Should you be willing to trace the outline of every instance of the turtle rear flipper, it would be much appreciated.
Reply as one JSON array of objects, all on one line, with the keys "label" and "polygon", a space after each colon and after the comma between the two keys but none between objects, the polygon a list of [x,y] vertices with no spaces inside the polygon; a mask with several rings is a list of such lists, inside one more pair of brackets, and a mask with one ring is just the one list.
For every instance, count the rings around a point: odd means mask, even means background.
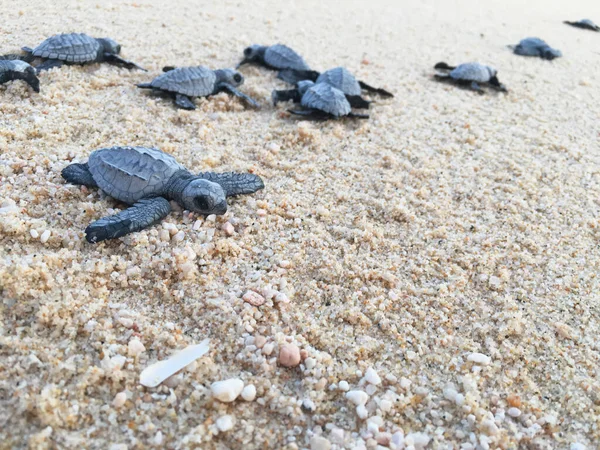
[{"label": "turtle rear flipper", "polygon": [[223,173],[206,172],[197,174],[199,177],[221,185],[225,193],[226,197],[253,193],[264,188],[264,183],[260,177],[256,175],[248,173],[241,173],[229,172]]},{"label": "turtle rear flipper", "polygon": [[53,68],[58,68],[62,66],[63,62],[59,60],[51,59],[49,59],[36,66],[36,69],[37,73],[41,73],[40,72],[45,70],[49,70]]},{"label": "turtle rear flipper", "polygon": [[197,109],[195,104],[191,98],[185,95],[177,93],[176,95],[175,93],[175,104],[180,108],[187,110],[193,110]]},{"label": "turtle rear flipper", "polygon": [[122,66],[128,69],[138,69],[147,72],[147,70],[140,66],[128,60],[124,59],[117,55],[110,53],[104,53],[103,57],[104,61],[117,65]]},{"label": "turtle rear flipper", "polygon": [[361,88],[369,92],[375,93],[380,95],[384,97],[394,97],[394,95],[388,91],[384,89],[380,88],[375,88],[359,80],[359,84]]},{"label": "turtle rear flipper", "polygon": [[301,81],[307,80],[314,81],[319,77],[320,73],[316,71],[308,70],[285,69],[278,72],[277,78],[282,80],[291,84],[295,84]]},{"label": "turtle rear flipper", "polygon": [[96,243],[104,240],[117,238],[133,232],[139,231],[157,222],[167,216],[171,210],[170,202],[162,197],[157,197],[153,198],[140,200],[128,209],[122,211],[117,214],[99,219],[88,226],[85,231],[87,241],[91,243]]},{"label": "turtle rear flipper", "polygon": [[360,114],[351,112],[351,113],[348,114],[347,117],[361,119],[369,119],[369,115],[367,114]]},{"label": "turtle rear flipper", "polygon": [[319,110],[314,109],[294,110],[289,109],[288,112],[294,115],[302,116],[314,120],[327,120],[335,117],[330,114]]},{"label": "turtle rear flipper", "polygon": [[361,109],[368,109],[370,104],[373,102],[369,101],[368,101],[362,98],[361,96],[357,95],[346,95],[346,99],[347,99],[351,106],[351,107]]},{"label": "turtle rear flipper", "polygon": [[240,98],[253,107],[259,109],[261,105],[253,99],[247,95],[238,90],[234,87],[226,83],[220,85],[219,90],[223,90],[228,92],[235,96]]},{"label": "turtle rear flipper", "polygon": [[87,163],[83,164],[75,163],[67,166],[62,170],[61,174],[64,179],[68,182],[72,184],[79,185],[83,185],[89,187],[98,187],[98,186],[91,173],[89,170],[89,167]]}]

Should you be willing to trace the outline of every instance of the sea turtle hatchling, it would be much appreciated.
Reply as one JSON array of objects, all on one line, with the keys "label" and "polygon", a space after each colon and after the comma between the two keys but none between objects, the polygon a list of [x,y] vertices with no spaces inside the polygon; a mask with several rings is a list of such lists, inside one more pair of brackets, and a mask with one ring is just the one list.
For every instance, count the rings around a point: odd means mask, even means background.
[{"label": "sea turtle hatchling", "polygon": [[[326,83],[343,92],[351,107],[367,109],[371,102],[366,100],[361,97],[361,88],[359,83],[353,75],[349,71],[342,67],[338,67],[321,73],[316,79],[315,84]],[[300,102],[302,97],[297,86],[295,89],[287,90],[274,90],[272,93],[272,99],[274,104],[280,102],[292,100],[296,103]]]},{"label": "sea turtle hatchling", "polygon": [[175,68],[171,67],[164,67],[165,73],[157,77],[149,83],[138,84],[136,87],[168,93],[174,96],[175,104],[180,108],[192,110],[197,108],[190,97],[206,97],[225,91],[244,100],[253,107],[259,107],[258,102],[235,88],[243,84],[244,78],[240,73],[232,69],[225,69],[213,70],[204,66]]},{"label": "sea turtle hatchling", "polygon": [[462,86],[467,87],[481,94],[485,93],[480,85],[486,85],[498,91],[507,92],[505,86],[500,83],[497,77],[497,70],[489,66],[474,62],[461,64],[455,67],[451,66],[444,62],[440,62],[433,67],[439,71],[448,72],[443,74],[435,74],[435,79],[439,81],[450,82]]},{"label": "sea turtle hatchling", "polygon": [[589,19],[584,19],[574,22],[568,21],[564,21],[564,23],[570,25],[574,27],[591,30],[593,31],[600,32],[600,26],[596,25],[594,22]]},{"label": "sea turtle hatchling", "polygon": [[327,83],[316,83],[306,80],[298,83],[298,91],[301,96],[300,103],[304,108],[303,110],[289,110],[290,113],[316,119],[325,119],[345,117],[351,117],[365,119],[370,117],[365,114],[356,114],[351,111],[351,106],[343,92]]},{"label": "sea turtle hatchling", "polygon": [[562,56],[562,52],[549,46],[544,40],[534,37],[530,37],[522,40],[515,46],[509,44],[508,48],[512,49],[515,54],[523,56],[534,56],[542,58],[542,59],[551,60]]},{"label": "sea turtle hatchling", "polygon": [[36,92],[40,92],[39,79],[37,78],[35,69],[26,62],[19,60],[0,60],[0,84],[3,84],[9,81],[16,80],[22,80],[29,84],[30,87]]},{"label": "sea turtle hatchling", "polygon": [[226,197],[244,194],[251,194],[265,187],[260,177],[249,173],[236,173],[232,172],[220,173],[207,172],[194,175],[178,163],[172,156],[154,148],[136,147],[113,147],[96,150],[91,153],[87,163],[79,163],[71,164],[62,170],[62,177],[70,183],[90,187],[97,187],[110,196],[132,206],[114,215],[102,218],[90,224],[85,231],[87,241],[93,243],[120,237],[133,232],[139,231],[163,219],[171,210],[169,200],[173,200],[187,210],[206,215],[215,214],[224,214],[227,209]]},{"label": "sea turtle hatchling", "polygon": [[29,54],[33,57],[45,60],[35,68],[39,71],[45,70],[55,67],[59,67],[65,64],[85,64],[97,62],[106,62],[123,66],[130,69],[135,68],[145,70],[136,64],[119,57],[121,46],[116,42],[109,38],[94,38],[85,34],[75,33],[68,34],[59,34],[48,38],[35,48],[23,47],[23,51]]}]

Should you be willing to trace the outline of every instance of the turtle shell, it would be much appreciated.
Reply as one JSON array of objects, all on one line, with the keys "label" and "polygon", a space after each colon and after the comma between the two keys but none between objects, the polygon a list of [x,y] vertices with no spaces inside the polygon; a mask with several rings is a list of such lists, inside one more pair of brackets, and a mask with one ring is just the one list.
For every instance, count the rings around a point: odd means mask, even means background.
[{"label": "turtle shell", "polygon": [[181,170],[185,170],[173,157],[157,149],[141,147],[111,147],[97,150],[91,153],[88,162],[89,169],[95,181],[102,190],[112,197],[131,205],[142,198],[163,194],[167,182],[173,174]]},{"label": "turtle shell", "polygon": [[161,75],[154,79],[150,84],[153,89],[182,94],[191,97],[202,97],[210,95],[214,93],[217,78],[214,71],[204,66],[188,67],[177,68]]},{"label": "turtle shell", "polygon": [[348,115],[351,111],[351,107],[343,92],[326,83],[319,83],[308,89],[302,97],[301,102],[303,107],[319,110],[325,112],[337,117]]},{"label": "turtle shell", "polygon": [[50,37],[44,41],[32,51],[33,56],[48,59],[53,59],[67,62],[78,63],[83,63],[96,61],[102,48],[101,44],[94,38],[84,34],[70,33],[72,34],[61,34]]},{"label": "turtle shell", "polygon": [[342,67],[338,67],[326,71],[319,75],[315,83],[327,83],[340,90],[347,95],[361,95],[361,87],[356,79],[349,71]]},{"label": "turtle shell", "polygon": [[461,64],[451,71],[449,75],[454,79],[461,80],[474,81],[484,83],[489,81],[491,77],[496,74],[496,70],[488,66],[477,63],[465,63]]},{"label": "turtle shell", "polygon": [[276,69],[310,70],[310,68],[300,55],[290,48],[282,44],[276,44],[269,47],[265,50],[264,59],[265,63],[269,66]]}]

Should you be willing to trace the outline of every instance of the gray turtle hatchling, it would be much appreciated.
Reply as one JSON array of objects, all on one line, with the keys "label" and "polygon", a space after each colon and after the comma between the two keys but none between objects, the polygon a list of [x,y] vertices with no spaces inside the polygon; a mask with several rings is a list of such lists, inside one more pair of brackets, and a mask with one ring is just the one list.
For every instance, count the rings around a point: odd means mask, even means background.
[{"label": "gray turtle hatchling", "polygon": [[576,22],[566,21],[563,22],[574,27],[591,30],[593,31],[600,32],[600,26],[596,25],[594,22],[589,19],[583,19]]},{"label": "gray turtle hatchling", "polygon": [[456,67],[450,66],[444,62],[440,62],[433,67],[439,71],[450,72],[442,74],[435,74],[435,79],[439,81],[450,82],[462,86],[467,87],[481,94],[485,93],[480,85],[486,85],[498,91],[507,92],[505,86],[500,83],[497,77],[497,70],[491,67],[477,63],[464,63]]},{"label": "gray turtle hatchling", "polygon": [[351,106],[344,93],[340,90],[326,83],[316,83],[306,80],[298,83],[298,90],[301,97],[300,104],[305,108],[302,110],[289,110],[290,113],[321,120],[325,119],[345,117],[351,117],[365,119],[370,117],[365,114],[356,114],[351,111]]},{"label": "gray turtle hatchling", "polygon": [[534,37],[522,39],[517,46],[508,45],[508,48],[512,49],[515,54],[523,56],[535,56],[543,59],[552,60],[563,55],[560,50],[552,48],[542,39]]},{"label": "gray turtle hatchling", "polygon": [[22,80],[28,83],[35,92],[40,92],[39,79],[37,78],[35,69],[26,62],[19,60],[0,60],[0,84],[3,84],[9,81],[16,80]]},{"label": "gray turtle hatchling", "polygon": [[[326,83],[343,92],[351,107],[367,109],[371,102],[366,100],[361,97],[361,88],[359,83],[353,75],[349,71],[342,67],[338,67],[321,73],[316,79],[315,84]],[[288,90],[273,90],[272,97],[274,104],[285,101],[291,100],[296,103],[300,102],[302,97],[298,88]]]},{"label": "gray turtle hatchling", "polygon": [[167,72],[157,77],[149,83],[138,84],[137,87],[168,93],[174,96],[175,104],[180,108],[192,110],[197,108],[190,97],[206,97],[225,91],[244,100],[253,107],[260,107],[257,102],[235,88],[243,84],[244,78],[240,73],[232,69],[213,70],[204,66],[175,68],[166,67],[162,70]]},{"label": "gray turtle hatchling", "polygon": [[90,187],[97,187],[112,197],[132,206],[112,216],[105,217],[90,224],[85,231],[87,241],[93,243],[120,237],[143,229],[159,221],[168,215],[171,210],[169,200],[173,200],[187,210],[207,215],[212,214],[224,214],[227,209],[226,197],[253,193],[264,187],[261,177],[248,173],[217,173],[207,172],[194,175],[184,168],[171,156],[155,148],[135,147],[114,147],[100,149],[92,152],[86,164],[71,164],[63,169],[62,174],[63,178],[70,183]]},{"label": "gray turtle hatchling", "polygon": [[68,34],[59,34],[46,39],[40,45],[33,49],[26,47],[22,49],[33,57],[42,59],[45,61],[36,67],[38,71],[45,70],[55,67],[59,67],[64,64],[84,64],[98,62],[106,62],[123,66],[130,69],[134,68],[145,70],[139,66],[118,56],[122,47],[113,40],[108,38],[94,38],[85,34],[73,33]]}]

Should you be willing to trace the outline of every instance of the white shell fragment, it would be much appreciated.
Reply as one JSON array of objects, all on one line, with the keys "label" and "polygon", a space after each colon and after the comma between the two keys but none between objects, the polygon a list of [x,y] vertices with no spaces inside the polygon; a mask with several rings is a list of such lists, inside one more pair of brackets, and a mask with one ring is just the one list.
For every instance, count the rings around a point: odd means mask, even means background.
[{"label": "white shell fragment", "polygon": [[209,351],[209,339],[206,339],[199,344],[189,346],[173,355],[168,359],[156,363],[144,369],[140,375],[140,382],[143,386],[150,387],[155,387],[174,374],[205,354]]}]

